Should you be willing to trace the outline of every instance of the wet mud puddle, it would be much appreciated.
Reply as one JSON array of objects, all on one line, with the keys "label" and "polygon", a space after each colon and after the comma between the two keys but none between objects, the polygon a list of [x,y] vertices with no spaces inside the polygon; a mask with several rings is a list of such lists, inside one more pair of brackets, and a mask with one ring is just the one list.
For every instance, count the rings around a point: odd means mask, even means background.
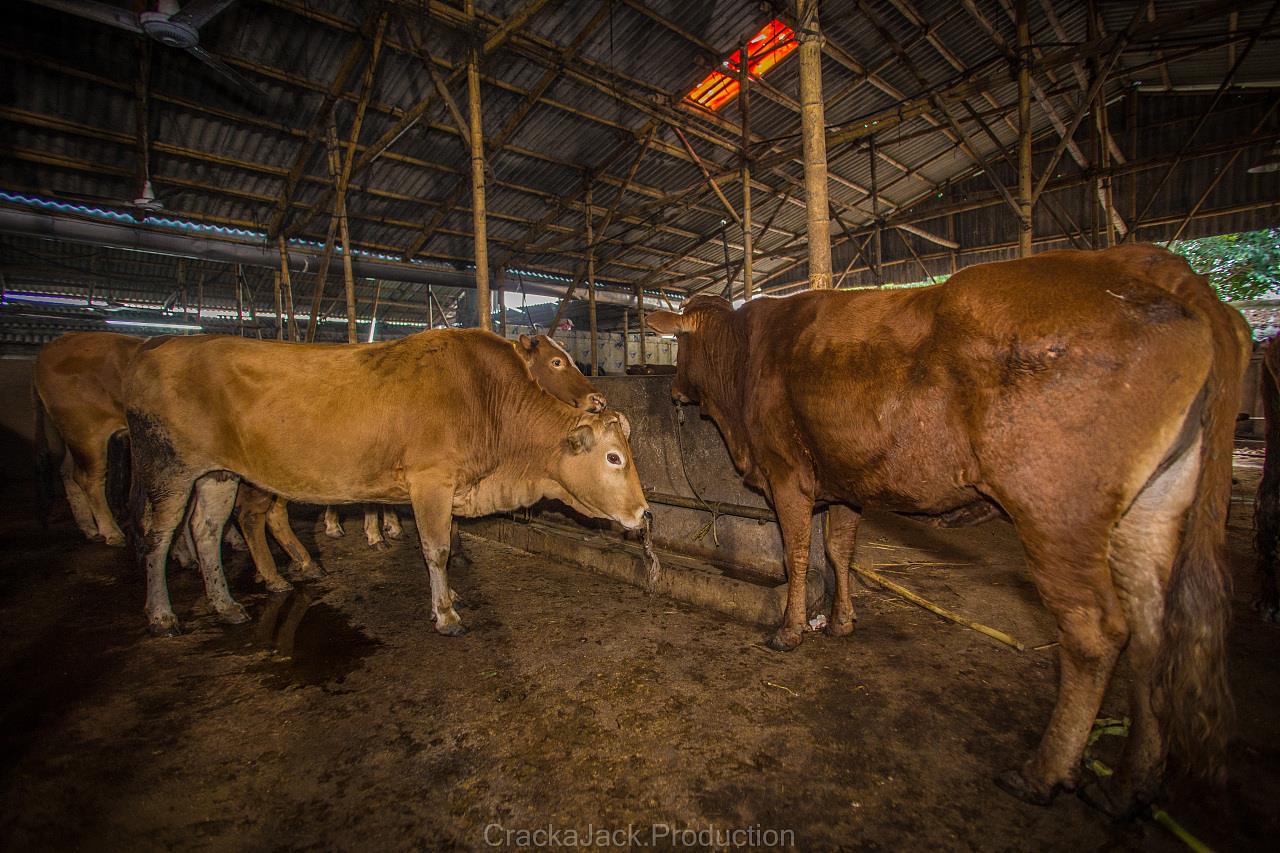
[{"label": "wet mud puddle", "polygon": [[203,644],[213,652],[255,658],[244,671],[263,675],[262,684],[280,690],[303,686],[320,686],[330,689],[339,688],[347,676],[361,667],[365,659],[382,645],[351,624],[342,611],[320,600],[318,593],[300,585],[291,591],[266,597],[250,604],[251,622],[237,626],[219,626],[219,633]]}]

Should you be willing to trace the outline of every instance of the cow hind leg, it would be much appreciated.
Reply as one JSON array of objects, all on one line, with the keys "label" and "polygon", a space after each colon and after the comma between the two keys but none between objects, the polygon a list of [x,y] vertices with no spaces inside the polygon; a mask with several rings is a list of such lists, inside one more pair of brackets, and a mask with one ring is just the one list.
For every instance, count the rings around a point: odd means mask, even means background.
[{"label": "cow hind leg", "polygon": [[288,570],[295,579],[306,580],[315,580],[323,577],[324,573],[321,567],[314,560],[295,534],[290,523],[287,508],[287,501],[275,496],[267,515],[267,523],[276,542],[290,555],[292,562]]},{"label": "cow hind leg", "polygon": [[364,514],[364,530],[369,547],[378,550],[387,550],[388,546],[382,534],[379,515],[379,507],[372,505],[367,505]]},{"label": "cow hind leg", "polygon": [[824,536],[826,552],[834,573],[835,583],[831,618],[825,631],[832,636],[847,636],[853,631],[856,615],[853,608],[849,578],[849,569],[853,559],[860,514],[845,505],[833,505],[827,509]]},{"label": "cow hind leg", "polygon": [[451,525],[450,536],[450,549],[449,564],[451,568],[460,568],[465,569],[471,565],[472,561],[465,551],[457,522],[453,521]]},{"label": "cow hind leg", "polygon": [[238,520],[258,576],[271,592],[284,592],[292,589],[292,585],[280,575],[266,538],[268,513],[275,498],[241,483],[236,500]]},{"label": "cow hind leg", "polygon": [[1010,770],[996,778],[997,784],[1007,792],[1033,804],[1048,805],[1059,790],[1075,790],[1081,757],[1116,662],[1127,640],[1128,625],[1109,571],[1107,552],[1107,523],[1099,521],[1046,535],[1043,531],[1022,532],[1033,576],[1045,604],[1057,621],[1060,665],[1058,699],[1035,755],[1020,769]]},{"label": "cow hind leg", "polygon": [[345,534],[345,530],[341,522],[340,516],[336,508],[332,506],[325,507],[324,518],[324,527],[325,535],[331,538],[342,538]]},{"label": "cow hind leg", "polygon": [[235,502],[239,479],[227,472],[219,471],[204,475],[196,482],[190,523],[207,597],[221,620],[229,624],[239,624],[249,620],[248,613],[232,597],[226,582],[221,560],[221,538]]},{"label": "cow hind leg", "polygon": [[157,636],[176,636],[180,631],[180,625],[173,611],[167,585],[166,571],[169,549],[176,529],[182,524],[192,483],[190,478],[176,474],[156,479],[150,484],[136,486],[142,494],[141,504],[136,513],[139,536],[138,554],[146,575],[146,596],[145,611],[151,633]]},{"label": "cow hind leg", "polygon": [[1118,774],[1108,784],[1086,792],[1093,803],[1114,816],[1124,816],[1153,801],[1158,793],[1167,751],[1154,695],[1160,646],[1164,630],[1164,608],[1169,578],[1179,547],[1182,522],[1194,497],[1200,454],[1198,441],[1147,485],[1115,528],[1111,539],[1110,568],[1129,629],[1129,642],[1126,655],[1132,678],[1130,693],[1130,728],[1123,761]]},{"label": "cow hind leg", "polygon": [[86,538],[92,541],[102,541],[94,519],[85,491],[77,480],[74,459],[68,451],[64,456],[60,471],[66,497],[76,524]]},{"label": "cow hind leg", "polygon": [[102,441],[101,453],[78,459],[74,474],[76,480],[84,494],[91,512],[96,531],[95,540],[116,547],[124,547],[126,540],[110,509],[106,494],[107,478],[106,441]]}]

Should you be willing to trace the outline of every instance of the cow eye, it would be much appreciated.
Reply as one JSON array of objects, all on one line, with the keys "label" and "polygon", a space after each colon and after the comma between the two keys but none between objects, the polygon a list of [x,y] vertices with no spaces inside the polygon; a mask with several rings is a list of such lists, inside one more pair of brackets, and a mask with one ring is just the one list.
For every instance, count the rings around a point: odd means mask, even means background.
[{"label": "cow eye", "polygon": [[560,368],[564,365],[560,358],[556,358],[551,361],[552,366],[556,368]]},{"label": "cow eye", "polygon": [[623,458],[616,452],[609,452],[606,456],[607,462],[611,465],[619,467],[623,466]]}]

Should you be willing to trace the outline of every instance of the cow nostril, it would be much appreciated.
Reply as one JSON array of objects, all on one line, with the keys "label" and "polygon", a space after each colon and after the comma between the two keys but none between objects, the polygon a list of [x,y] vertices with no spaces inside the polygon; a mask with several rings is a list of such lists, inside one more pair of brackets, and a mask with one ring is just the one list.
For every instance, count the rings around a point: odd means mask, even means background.
[{"label": "cow nostril", "polygon": [[651,523],[653,518],[653,514],[650,510],[646,509],[642,514],[643,519],[647,523]]},{"label": "cow nostril", "polygon": [[595,412],[600,412],[607,408],[607,401],[601,394],[592,394],[589,398],[590,411]]}]

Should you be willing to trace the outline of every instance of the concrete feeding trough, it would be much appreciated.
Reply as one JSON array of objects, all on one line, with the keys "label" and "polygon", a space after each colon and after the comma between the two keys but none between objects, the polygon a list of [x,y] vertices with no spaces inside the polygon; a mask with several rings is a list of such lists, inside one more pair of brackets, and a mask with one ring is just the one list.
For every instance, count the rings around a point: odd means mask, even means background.
[{"label": "concrete feeding trough", "polygon": [[[700,416],[696,407],[675,405],[670,398],[671,376],[618,376],[592,379],[614,408],[626,414],[632,423],[631,448],[654,518],[651,532],[663,570],[654,591],[676,600],[770,627],[781,621],[786,599],[786,578],[781,534],[772,510],[761,495],[744,487],[715,424]],[[643,588],[647,586],[647,569],[641,540],[607,524],[584,520],[559,506],[542,505],[528,512],[467,522],[466,530],[534,553],[574,562],[591,570]],[[821,525],[815,519],[807,595],[809,611],[824,610],[834,582],[821,545]]]}]

